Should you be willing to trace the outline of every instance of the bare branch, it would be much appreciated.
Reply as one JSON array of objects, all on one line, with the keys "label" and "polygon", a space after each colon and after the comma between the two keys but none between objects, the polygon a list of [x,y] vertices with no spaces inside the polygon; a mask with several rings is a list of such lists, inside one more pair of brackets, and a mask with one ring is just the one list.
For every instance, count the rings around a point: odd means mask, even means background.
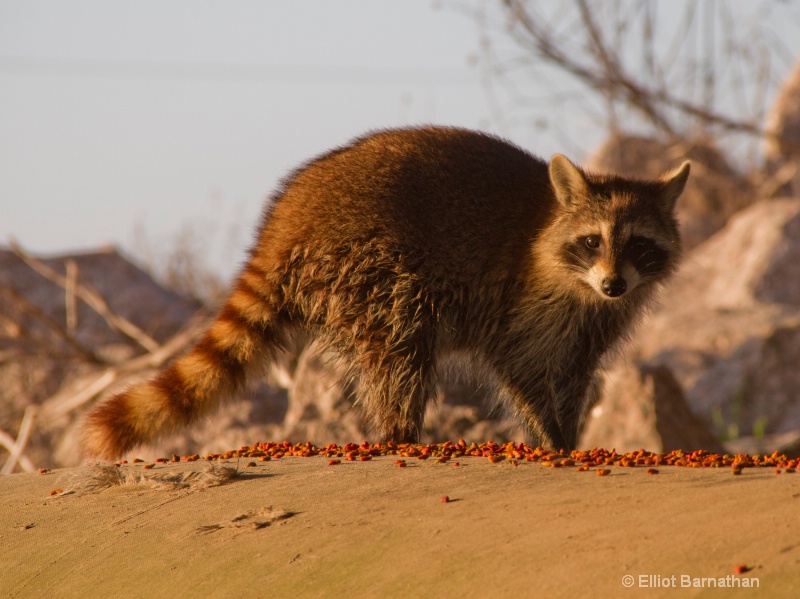
[{"label": "bare branch", "polygon": [[99,373],[92,373],[73,383],[67,389],[62,389],[41,404],[40,409],[39,422],[44,427],[52,426],[63,416],[75,410],[98,396],[119,379],[135,374],[146,369],[159,367],[186,348],[204,328],[207,323],[207,315],[202,312],[195,315],[185,327],[157,349],[157,350],[114,365]]},{"label": "bare branch", "polygon": [[[127,319],[113,313],[103,298],[95,291],[78,282],[75,287],[75,294],[107,322],[109,326],[135,342],[149,352],[155,352],[160,348],[160,344]],[[41,261],[24,251],[15,241],[11,239],[11,246],[13,250],[25,263],[42,276],[66,290],[68,283],[66,278]]]},{"label": "bare branch", "polygon": [[16,440],[11,439],[6,433],[0,431],[0,443],[8,449],[9,455],[0,473],[5,475],[13,472],[15,466],[18,462],[24,471],[30,472],[35,469],[32,463],[23,454],[26,445],[29,439],[33,424],[38,408],[34,405],[30,405],[26,407]]},{"label": "bare branch", "polygon": [[[639,113],[647,123],[671,139],[691,133],[742,134],[754,140],[775,139],[777,134],[766,129],[763,120],[772,60],[769,50],[780,41],[763,35],[754,37],[733,16],[732,10],[724,3],[689,3],[673,38],[658,58],[654,40],[662,31],[656,31],[658,6],[668,6],[649,2],[618,2],[609,23],[604,22],[603,5],[583,0],[560,4],[565,8],[555,20],[540,13],[542,4],[524,0],[501,0],[509,19],[508,32],[524,51],[530,70],[545,64],[575,77],[582,85],[609,101],[607,119],[614,124],[616,107],[621,104]],[[633,47],[643,55],[634,68],[625,63]],[[720,56],[725,56],[724,69],[720,71]],[[741,94],[746,81],[748,92]]]},{"label": "bare branch", "polygon": [[5,295],[11,299],[19,308],[45,325],[47,329],[63,340],[83,358],[90,362],[98,364],[105,364],[108,362],[75,338],[75,336],[33,304],[19,294],[14,288],[7,285],[0,285],[0,293]]},{"label": "bare branch", "polygon": [[77,264],[74,260],[70,259],[66,261],[66,275],[65,298],[66,320],[67,328],[70,332],[74,332],[77,327],[77,313],[76,290],[78,275],[78,269]]},{"label": "bare branch", "polygon": [[[624,73],[617,60],[611,58],[612,52],[605,45],[598,32],[593,39],[593,54],[601,59],[605,66],[596,64],[586,65],[580,63],[574,55],[563,50],[549,29],[532,16],[523,6],[521,0],[504,0],[516,20],[530,36],[539,55],[582,81],[591,88],[612,98],[616,92],[622,92],[626,100],[657,126],[672,137],[676,130],[652,99],[660,99],[656,94],[640,85],[635,80]],[[583,0],[579,0],[579,6],[583,8],[581,17],[587,30],[597,30],[588,8]]]}]

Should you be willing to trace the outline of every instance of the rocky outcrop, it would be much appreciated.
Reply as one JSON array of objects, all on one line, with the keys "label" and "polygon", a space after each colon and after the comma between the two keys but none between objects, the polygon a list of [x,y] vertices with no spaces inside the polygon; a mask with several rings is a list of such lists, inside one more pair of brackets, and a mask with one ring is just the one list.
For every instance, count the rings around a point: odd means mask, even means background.
[{"label": "rocky outcrop", "polygon": [[628,453],[645,447],[648,451],[667,452],[678,449],[689,450],[704,449],[715,452],[722,451],[722,446],[704,421],[693,414],[687,403],[681,385],[666,366],[629,365],[622,363],[605,372],[604,380],[603,400],[594,406],[589,415],[582,435],[580,447],[585,448],[602,447]]},{"label": "rocky outcrop", "polygon": [[798,61],[793,71],[786,79],[766,120],[765,128],[768,133],[764,147],[768,177],[764,185],[766,195],[789,195],[800,198],[800,61]]}]

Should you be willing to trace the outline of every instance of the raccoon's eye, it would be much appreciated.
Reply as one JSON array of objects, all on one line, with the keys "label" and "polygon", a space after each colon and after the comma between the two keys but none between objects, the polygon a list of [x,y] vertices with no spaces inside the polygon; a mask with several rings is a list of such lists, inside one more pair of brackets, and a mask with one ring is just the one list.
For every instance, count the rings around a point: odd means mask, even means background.
[{"label": "raccoon's eye", "polygon": [[633,237],[630,241],[629,248],[635,253],[643,253],[648,247],[648,240],[644,238],[638,237]]},{"label": "raccoon's eye", "polygon": [[585,246],[591,249],[595,249],[599,248],[600,244],[600,238],[595,235],[588,235],[584,240]]}]

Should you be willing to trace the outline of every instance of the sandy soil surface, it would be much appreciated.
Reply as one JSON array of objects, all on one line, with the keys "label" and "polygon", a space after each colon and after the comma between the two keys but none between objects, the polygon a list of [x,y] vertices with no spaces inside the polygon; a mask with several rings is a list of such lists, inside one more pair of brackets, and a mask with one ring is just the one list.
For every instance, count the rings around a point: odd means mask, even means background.
[{"label": "sandy soil surface", "polygon": [[[0,477],[0,596],[5,597],[538,597],[799,597],[800,585],[800,472],[775,474],[773,468],[747,469],[738,477],[728,469],[659,468],[660,474],[648,475],[645,468],[613,467],[606,477],[570,468],[547,468],[538,463],[492,464],[482,458],[462,458],[459,466],[411,459],[405,469],[396,467],[391,456],[329,466],[327,457],[287,457],[244,469],[245,459],[238,463],[240,475],[228,484],[211,488],[171,490],[140,484],[117,486],[100,492],[49,497],[50,490],[67,486],[78,469]],[[204,470],[205,462],[158,464],[147,475]],[[747,580],[759,588],[709,588],[710,580],[732,586]],[[141,465],[125,465],[123,470],[144,475]],[[743,574],[733,574],[737,564],[751,568]],[[684,587],[686,578],[707,588]]]}]

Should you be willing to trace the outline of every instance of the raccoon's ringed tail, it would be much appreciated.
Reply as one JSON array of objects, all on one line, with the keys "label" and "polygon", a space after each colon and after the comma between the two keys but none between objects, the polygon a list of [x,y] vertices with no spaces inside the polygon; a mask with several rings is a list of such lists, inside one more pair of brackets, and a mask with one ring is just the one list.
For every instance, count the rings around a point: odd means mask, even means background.
[{"label": "raccoon's ringed tail", "polygon": [[154,438],[159,430],[165,432],[169,425],[162,421],[170,417],[168,402],[154,382],[147,382],[111,397],[96,408],[89,414],[84,424],[82,444],[86,453],[91,456],[110,460],[122,456],[135,447]]},{"label": "raccoon's ringed tail", "polygon": [[110,459],[123,455],[138,445],[154,441],[184,427],[218,408],[222,400],[234,394],[242,387],[252,364],[267,361],[267,328],[260,324],[252,323],[243,317],[233,302],[229,302],[197,345],[188,353],[150,380],[110,397],[91,412],[85,421],[82,441],[84,449],[89,455]]}]

